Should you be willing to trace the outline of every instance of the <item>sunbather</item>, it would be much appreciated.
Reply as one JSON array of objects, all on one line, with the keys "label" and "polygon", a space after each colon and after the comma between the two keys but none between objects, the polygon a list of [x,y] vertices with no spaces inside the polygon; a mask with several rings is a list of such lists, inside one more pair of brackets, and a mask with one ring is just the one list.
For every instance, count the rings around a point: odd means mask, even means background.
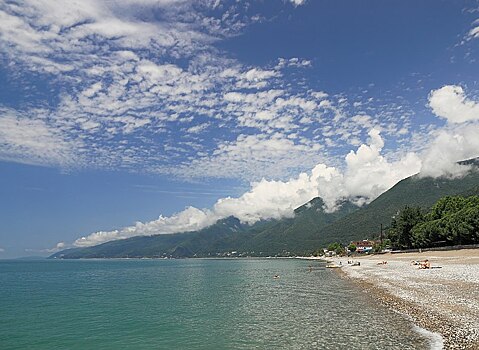
[{"label": "sunbather", "polygon": [[420,262],[420,264],[419,268],[422,269],[430,269],[431,267],[430,263],[428,259],[427,259],[422,262]]}]

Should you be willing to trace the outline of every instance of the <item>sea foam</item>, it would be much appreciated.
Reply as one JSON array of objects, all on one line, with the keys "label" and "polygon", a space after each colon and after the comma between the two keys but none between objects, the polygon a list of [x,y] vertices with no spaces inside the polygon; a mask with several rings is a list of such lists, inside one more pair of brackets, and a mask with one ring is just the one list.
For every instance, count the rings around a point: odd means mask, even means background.
[{"label": "sea foam", "polygon": [[424,337],[429,341],[431,350],[442,350],[444,347],[444,341],[442,336],[438,333],[432,332],[420,327],[416,325],[413,325],[413,330],[418,333]]}]

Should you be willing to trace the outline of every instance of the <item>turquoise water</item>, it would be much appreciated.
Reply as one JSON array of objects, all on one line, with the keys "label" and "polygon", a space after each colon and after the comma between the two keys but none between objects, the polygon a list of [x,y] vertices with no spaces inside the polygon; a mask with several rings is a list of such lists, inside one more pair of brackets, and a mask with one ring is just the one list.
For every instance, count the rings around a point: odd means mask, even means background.
[{"label": "turquoise water", "polygon": [[[191,259],[187,260],[91,260],[69,261],[0,261],[0,349],[298,349],[429,349],[428,341],[414,331],[411,324],[399,315],[380,306],[363,293],[320,263],[289,259],[254,259],[210,260]],[[311,273],[308,268],[310,263],[314,267]],[[279,279],[272,279],[275,274],[281,275]]]}]

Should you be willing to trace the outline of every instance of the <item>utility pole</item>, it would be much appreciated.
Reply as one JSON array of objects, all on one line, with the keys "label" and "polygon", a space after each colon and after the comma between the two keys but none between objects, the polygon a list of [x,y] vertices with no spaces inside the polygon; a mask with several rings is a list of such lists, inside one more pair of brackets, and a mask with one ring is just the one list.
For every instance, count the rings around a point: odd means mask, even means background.
[{"label": "utility pole", "polygon": [[381,222],[380,227],[380,243],[382,246],[383,242],[383,225]]}]

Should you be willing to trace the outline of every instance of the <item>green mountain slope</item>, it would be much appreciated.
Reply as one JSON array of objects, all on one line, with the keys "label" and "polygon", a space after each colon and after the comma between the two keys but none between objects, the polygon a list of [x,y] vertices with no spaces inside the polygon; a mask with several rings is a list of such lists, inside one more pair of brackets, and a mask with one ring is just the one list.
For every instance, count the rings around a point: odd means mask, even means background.
[{"label": "green mountain slope", "polygon": [[350,203],[345,203],[340,209],[333,213],[326,213],[323,209],[323,202],[320,198],[316,198],[295,210],[295,217],[279,220],[262,221],[251,226],[243,224],[237,219],[233,217],[221,220],[209,227],[195,232],[149,236],[142,236],[109,242],[92,247],[69,249],[53,254],[51,258],[109,258],[142,257],[156,257],[169,256],[174,257],[215,256],[219,253],[236,251],[251,255],[273,255],[287,251],[299,253],[308,252],[320,245],[322,241],[317,233],[318,229],[349,213],[358,208]]},{"label": "green mountain slope", "polygon": [[469,195],[476,194],[479,189],[479,172],[476,170],[471,172],[465,177],[455,179],[439,178],[434,179],[429,177],[423,178],[416,175],[405,179],[401,181],[373,201],[368,205],[353,213],[329,225],[322,230],[323,235],[329,237],[331,241],[340,241],[346,243],[352,240],[379,237],[381,223],[384,227],[390,224],[392,216],[405,206],[419,206],[426,209],[430,208],[436,201],[442,197],[449,195]]},{"label": "green mountain slope", "polygon": [[215,249],[221,249],[225,246],[233,244],[238,239],[248,226],[242,225],[238,219],[230,217],[219,221],[215,224],[202,230],[194,232],[148,236],[140,236],[119,240],[107,242],[102,244],[90,247],[69,249],[53,254],[50,258],[115,258],[138,257],[161,257],[165,256],[178,257],[188,257],[198,253],[208,252]]},{"label": "green mountain slope", "polygon": [[270,226],[253,236],[245,244],[245,249],[249,251],[253,250],[258,251],[258,250],[270,255],[282,252],[286,252],[305,253],[310,252],[327,243],[330,240],[322,234],[322,228],[357,210],[359,208],[350,202],[344,202],[336,211],[331,213],[325,212],[323,208],[325,202],[320,198],[314,198],[313,200],[295,210],[295,217],[281,220]]}]

